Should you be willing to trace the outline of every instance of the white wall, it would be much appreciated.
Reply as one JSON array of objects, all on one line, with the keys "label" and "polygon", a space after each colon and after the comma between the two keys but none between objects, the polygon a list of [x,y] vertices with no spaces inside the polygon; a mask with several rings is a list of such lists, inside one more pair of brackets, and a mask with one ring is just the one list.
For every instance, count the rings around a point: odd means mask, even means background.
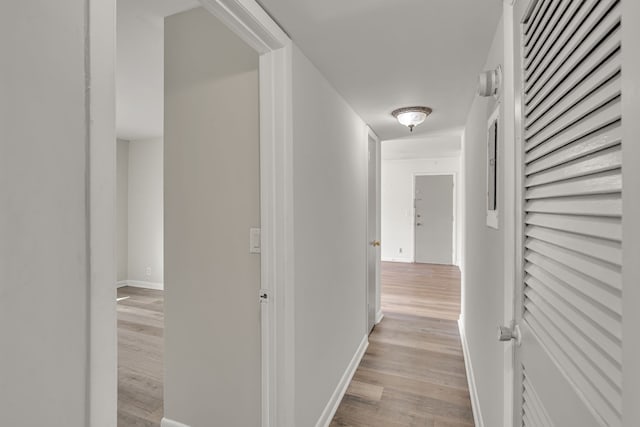
[{"label": "white wall", "polygon": [[413,193],[415,176],[423,174],[444,174],[453,173],[455,182],[454,193],[454,209],[455,223],[452,232],[453,245],[455,254],[453,264],[459,264],[461,248],[461,199],[459,171],[460,167],[460,157],[454,157],[444,158],[400,160],[382,160],[382,167],[382,259],[386,261],[413,262],[415,257],[414,232],[414,197]]},{"label": "white wall", "polygon": [[209,426],[247,427],[260,425],[261,395],[260,305],[258,299],[260,284],[260,256],[249,252],[249,228],[260,225],[258,55],[207,11],[199,8],[169,17],[165,21],[165,367],[165,417],[194,427]]},{"label": "white wall", "polygon": [[150,1],[117,0],[117,37],[116,114],[117,136],[128,140],[161,136],[163,123],[163,18],[145,13],[145,5],[149,9]]},{"label": "white wall", "polygon": [[88,272],[87,170],[88,124],[86,120],[85,29],[85,1],[65,0],[54,3],[36,0],[32,2],[4,2],[0,3],[0,133],[0,338],[0,426],[20,426],[83,427],[87,424],[88,321]]},{"label": "white wall", "polygon": [[295,426],[311,426],[315,425],[365,335],[366,303],[366,205],[367,183],[367,132],[363,122],[313,65],[298,49],[293,50],[293,121],[295,282]]},{"label": "white wall", "polygon": [[128,185],[129,151],[129,141],[118,139],[116,143],[116,243],[117,277],[118,282],[126,281],[128,277]]},{"label": "white wall", "polygon": [[[497,230],[486,227],[486,171],[487,145],[486,140],[487,122],[496,104],[495,99],[475,97],[467,119],[463,140],[464,202],[464,247],[462,271],[462,285],[463,289],[462,304],[463,322],[467,337],[470,360],[475,370],[475,379],[485,426],[503,426],[503,391],[504,345],[496,340],[496,328],[503,323],[504,303],[504,226]],[[493,69],[503,61],[503,30],[501,19],[484,69]],[[500,168],[504,168],[504,141],[501,140],[498,157],[503,160],[498,173],[498,196],[499,212],[504,212],[504,175],[500,173]],[[505,123],[501,122],[502,130]]]},{"label": "white wall", "polygon": [[127,280],[132,281],[139,281],[161,285],[164,281],[164,266],[163,251],[164,247],[163,234],[163,139],[151,139],[149,140],[135,140],[129,142],[128,175],[128,273]]}]

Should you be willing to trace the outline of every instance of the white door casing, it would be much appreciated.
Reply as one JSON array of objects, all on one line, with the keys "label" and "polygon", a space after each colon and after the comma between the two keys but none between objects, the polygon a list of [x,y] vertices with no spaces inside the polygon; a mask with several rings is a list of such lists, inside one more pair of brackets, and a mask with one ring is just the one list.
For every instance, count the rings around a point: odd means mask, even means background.
[{"label": "white door casing", "polygon": [[522,344],[516,347],[514,387],[514,426],[622,426],[622,194],[620,44],[620,2],[615,0],[575,2],[533,0],[516,2],[514,20],[518,36],[515,42],[515,66],[516,110],[516,154],[520,167],[516,202],[522,204],[522,214],[517,216],[516,235],[521,234],[519,256],[517,260],[516,321],[520,325]]}]

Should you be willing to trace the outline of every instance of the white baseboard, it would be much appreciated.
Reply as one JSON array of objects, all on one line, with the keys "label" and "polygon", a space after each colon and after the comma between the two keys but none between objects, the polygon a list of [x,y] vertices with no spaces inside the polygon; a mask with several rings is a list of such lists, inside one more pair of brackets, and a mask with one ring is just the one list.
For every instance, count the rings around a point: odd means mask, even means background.
[{"label": "white baseboard", "polygon": [[380,323],[384,317],[382,310],[379,310],[376,314],[375,319],[375,323],[376,325]]},{"label": "white baseboard", "polygon": [[[164,290],[164,285],[163,283],[153,282],[142,281],[132,280],[126,280],[128,281],[124,281],[124,285],[121,286],[128,286],[148,289],[159,290]],[[122,282],[117,282],[120,283]]]},{"label": "white baseboard", "polygon": [[410,263],[414,262],[410,259],[406,258],[382,258],[381,261],[388,262],[395,262],[406,263]]},{"label": "white baseboard", "polygon": [[476,427],[484,427],[484,425],[475,378],[466,335],[463,318],[461,315],[458,321],[459,330],[464,356],[465,367],[473,413],[474,421]]},{"label": "white baseboard", "polygon": [[316,424],[316,427],[328,427],[332,420],[350,383],[369,344],[367,335],[365,335],[343,375],[330,399]]},{"label": "white baseboard", "polygon": [[187,425],[164,417],[163,416],[160,426],[163,427],[191,427]]},{"label": "white baseboard", "polygon": [[127,286],[127,281],[125,280],[121,281],[116,282],[116,287],[118,288],[122,287]]}]

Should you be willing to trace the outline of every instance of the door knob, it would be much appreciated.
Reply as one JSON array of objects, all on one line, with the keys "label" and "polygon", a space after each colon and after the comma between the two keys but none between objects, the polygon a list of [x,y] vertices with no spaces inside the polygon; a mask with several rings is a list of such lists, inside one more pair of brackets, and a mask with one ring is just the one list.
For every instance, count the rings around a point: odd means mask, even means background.
[{"label": "door knob", "polygon": [[377,240],[375,240],[371,242],[371,245],[375,247],[380,246],[381,244],[381,242]]},{"label": "door knob", "polygon": [[420,226],[423,224],[419,222],[415,224],[417,225],[415,226]]}]

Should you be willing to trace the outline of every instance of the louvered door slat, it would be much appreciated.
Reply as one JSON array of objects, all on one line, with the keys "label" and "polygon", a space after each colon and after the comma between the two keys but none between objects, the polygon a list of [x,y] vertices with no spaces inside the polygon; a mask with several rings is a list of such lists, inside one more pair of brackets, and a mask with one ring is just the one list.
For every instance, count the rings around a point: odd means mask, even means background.
[{"label": "louvered door slat", "polygon": [[605,172],[595,175],[576,178],[555,183],[531,187],[526,192],[527,199],[531,199],[552,197],[612,193],[621,191],[622,183],[622,178],[619,172]]},{"label": "louvered door slat", "polygon": [[[619,293],[607,286],[579,271],[569,268],[565,265],[551,258],[529,250],[524,257],[528,263],[525,271],[529,269],[529,265],[538,266],[542,269],[565,283],[575,293],[584,295],[591,299],[590,303],[594,305],[595,309],[601,306],[613,315],[614,319],[619,319],[622,306]],[[616,328],[609,328],[615,331]],[[619,325],[617,329],[622,329]]]},{"label": "louvered door slat", "polygon": [[[556,56],[551,55],[545,55],[543,60],[539,67],[533,72],[525,71],[527,82],[525,88],[526,97],[524,101],[528,104],[535,97],[544,86],[551,85],[555,87],[556,83],[565,78],[572,70],[578,64],[587,57],[595,46],[605,39],[609,32],[618,26],[620,22],[619,10],[615,13],[607,13],[610,7],[619,2],[615,0],[601,0],[596,3],[595,7],[564,43],[560,41],[561,46]],[[600,26],[599,31],[592,31],[596,25]]]},{"label": "louvered door slat", "polygon": [[[566,78],[560,79],[558,85],[549,85],[542,88],[537,97],[526,105],[525,112],[527,118],[533,122],[551,106],[570,91],[586,76],[598,71],[603,64],[606,66],[613,64],[609,61],[609,57],[619,52],[620,48],[620,30],[618,27],[601,43],[597,45],[590,55],[577,65]],[[613,62],[615,68],[619,70],[619,61],[614,59]]]},{"label": "louvered door slat", "polygon": [[532,427],[554,427],[548,415],[545,411],[543,406],[537,393],[524,372],[523,375],[523,396],[525,408],[525,414],[530,414],[534,423],[528,424]]},{"label": "louvered door slat", "polygon": [[537,29],[532,32],[531,37],[527,42],[525,48],[529,53],[530,56],[535,49],[543,43],[545,34],[549,28],[553,25],[553,17],[556,16],[556,12],[561,2],[556,0],[548,3],[547,7],[543,11],[540,24]]},{"label": "louvered door slat", "polygon": [[611,101],[619,97],[621,93],[621,83],[619,78],[613,78],[608,81],[581,100],[575,98],[583,94],[578,94],[564,98],[553,107],[544,119],[524,133],[530,145],[536,146],[571,126],[590,113],[607,104]]},{"label": "louvered door slat", "polygon": [[536,226],[532,227],[528,227],[525,232],[526,236],[545,242],[586,255],[620,266],[621,265],[622,251],[621,245],[618,242],[605,240],[559,230],[554,230]]},{"label": "louvered door slat", "polygon": [[621,107],[619,97],[610,103],[599,108],[572,125],[554,136],[551,140],[537,142],[544,142],[544,144],[534,144],[531,141],[525,142],[525,160],[527,164],[566,145],[586,136],[620,120],[621,112]]},{"label": "louvered door slat", "polygon": [[552,214],[553,215],[534,213],[529,213],[525,220],[525,224],[530,225],[536,225],[549,228],[568,231],[590,236],[620,241],[622,236],[622,228],[620,218],[601,218],[588,216]]},{"label": "louvered door slat", "polygon": [[597,374],[604,382],[608,382],[617,388],[621,388],[622,376],[619,365],[615,362],[616,358],[621,357],[622,350],[620,344],[604,333],[583,317],[573,310],[571,306],[555,295],[540,281],[531,277],[527,277],[527,296],[538,304],[542,311],[565,336],[566,340],[574,346],[575,350],[585,354],[585,362],[592,365],[589,369],[593,371],[602,371]]},{"label": "louvered door slat", "polygon": [[557,12],[553,14],[552,19],[541,38],[543,41],[535,46],[530,46],[525,49],[527,58],[524,62],[525,69],[530,68],[531,64],[534,60],[538,59],[540,54],[547,52],[553,44],[567,27],[568,23],[582,3],[581,1],[562,0],[559,2],[559,8]]},{"label": "louvered door slat", "polygon": [[618,146],[602,151],[571,161],[559,164],[554,168],[532,174],[530,174],[527,184],[529,186],[534,186],[571,179],[596,173],[619,169],[622,165],[622,154],[620,144]]},{"label": "louvered door slat", "polygon": [[573,268],[586,274],[616,290],[621,290],[622,286],[622,281],[620,268],[615,268],[607,263],[600,262],[597,260],[563,248],[556,245],[550,244],[534,239],[528,239],[524,247],[536,252],[548,255],[562,263],[569,265]]},{"label": "louvered door slat", "polygon": [[593,404],[597,411],[606,419],[615,420],[621,406],[621,398],[611,403],[603,394],[602,389],[606,389],[610,397],[620,393],[609,387],[605,386],[606,381],[600,376],[573,345],[569,343],[552,321],[545,316],[534,302],[527,298],[530,303],[528,312],[525,318],[531,325],[534,332],[539,335],[541,339],[546,344],[547,349],[576,384],[589,401]]},{"label": "louvered door slat", "polygon": [[619,324],[620,320],[620,316],[602,304],[592,296],[588,296],[588,291],[583,293],[584,288],[577,291],[572,286],[555,276],[550,272],[545,270],[543,262],[539,264],[532,262],[527,265],[525,272],[531,276],[539,278],[541,282],[548,283],[553,292],[557,293],[559,297],[563,299],[565,303],[570,304],[573,308],[581,313],[587,318],[593,320],[594,324],[598,325],[604,332],[620,343],[622,339],[622,331]]},{"label": "louvered door slat", "polygon": [[540,171],[554,167],[589,155],[601,150],[608,148],[621,142],[621,133],[620,122],[616,122],[609,126],[603,128],[577,141],[562,147],[551,153],[539,159],[530,162],[525,168],[525,172],[528,176]]},{"label": "louvered door slat", "polygon": [[[561,97],[552,96],[551,106],[546,109],[543,114],[531,118],[525,134],[528,139],[542,132],[552,124],[560,117],[579,105],[584,113],[572,113],[575,115],[582,116],[615,97],[615,95],[620,93],[621,84],[619,77],[619,67],[614,64],[607,63],[607,65],[599,68],[597,72],[593,73],[579,83],[569,92]],[[589,100],[590,106],[581,99],[586,93]],[[602,100],[596,101],[597,97]]]},{"label": "louvered door slat", "polygon": [[551,2],[551,0],[541,0],[537,2],[537,3],[533,11],[531,19],[525,30],[525,46],[533,35],[538,27],[541,21],[544,12]]},{"label": "louvered door slat", "polygon": [[524,69],[526,78],[525,83],[525,88],[527,92],[535,82],[538,79],[533,77],[535,72],[538,77],[544,67],[548,67],[552,60],[559,55],[563,48],[571,39],[596,5],[598,0],[575,1],[575,7],[571,11],[572,13],[568,15],[568,19],[563,22],[564,28],[559,32],[555,34],[555,37],[549,45],[535,58],[525,52],[525,56],[524,61],[525,65]]},{"label": "louvered door slat", "polygon": [[544,199],[537,199],[529,201],[524,205],[527,212],[538,213],[581,215],[613,217],[622,215],[622,201],[619,196],[606,194],[599,196],[550,198]]},{"label": "louvered door slat", "polygon": [[[551,395],[556,387],[572,394],[573,408],[580,410],[579,425],[620,427],[622,404],[622,200],[621,23],[620,0],[559,0],[548,2],[538,0],[524,23],[522,48],[524,116],[523,131],[523,241],[522,317],[524,340],[522,351],[523,392],[522,399],[522,422],[526,426],[571,425],[572,410],[566,411]],[[532,384],[541,387],[542,394],[535,393]]]}]

